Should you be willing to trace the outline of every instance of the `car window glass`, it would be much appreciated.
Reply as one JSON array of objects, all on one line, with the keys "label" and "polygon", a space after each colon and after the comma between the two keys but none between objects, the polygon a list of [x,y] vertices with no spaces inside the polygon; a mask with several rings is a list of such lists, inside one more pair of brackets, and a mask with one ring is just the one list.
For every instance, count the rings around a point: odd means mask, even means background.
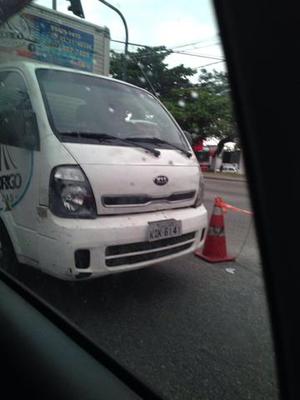
[{"label": "car window glass", "polygon": [[58,132],[74,132],[82,130],[85,132],[114,134],[122,138],[133,137],[145,138],[153,136],[180,145],[184,144],[181,133],[166,112],[150,94],[141,90],[119,83],[89,76],[85,76],[58,71],[53,71],[40,69],[36,73],[48,105],[49,113],[55,128]]},{"label": "car window glass", "polygon": [[0,27],[0,267],[60,312],[91,339],[95,344],[155,392],[166,399],[209,400],[278,399],[278,393],[273,345],[260,258],[244,160],[244,151],[234,113],[226,61],[212,3],[208,1],[135,0],[111,1],[111,5],[121,12],[126,21],[129,38],[120,15],[101,1],[38,0],[33,2]]},{"label": "car window glass", "polygon": [[24,129],[25,127],[23,118],[26,112],[32,112],[31,102],[23,79],[19,73],[13,72],[0,72],[0,124],[1,128],[0,139],[1,143],[21,147],[23,146],[26,133]]}]

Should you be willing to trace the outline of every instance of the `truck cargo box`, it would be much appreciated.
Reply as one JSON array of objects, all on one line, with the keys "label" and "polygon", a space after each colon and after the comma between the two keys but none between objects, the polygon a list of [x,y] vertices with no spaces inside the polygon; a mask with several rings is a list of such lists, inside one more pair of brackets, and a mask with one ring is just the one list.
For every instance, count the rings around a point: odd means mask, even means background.
[{"label": "truck cargo box", "polygon": [[67,15],[41,6],[31,5],[26,7],[18,14],[10,19],[0,27],[0,51],[1,55],[0,60],[4,58],[14,59],[20,57],[91,72],[102,75],[109,75],[109,61],[110,33],[108,27],[100,27],[94,24],[89,23],[84,20]]}]

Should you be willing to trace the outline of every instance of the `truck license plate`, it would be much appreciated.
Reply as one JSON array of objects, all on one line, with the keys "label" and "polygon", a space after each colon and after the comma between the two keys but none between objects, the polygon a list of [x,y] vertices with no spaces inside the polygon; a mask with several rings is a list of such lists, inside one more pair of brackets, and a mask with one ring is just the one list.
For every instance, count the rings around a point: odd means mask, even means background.
[{"label": "truck license plate", "polygon": [[171,220],[166,220],[154,222],[149,222],[148,233],[148,239],[149,241],[153,241],[179,236],[182,234],[182,225],[181,221],[173,220],[175,219],[169,219]]}]

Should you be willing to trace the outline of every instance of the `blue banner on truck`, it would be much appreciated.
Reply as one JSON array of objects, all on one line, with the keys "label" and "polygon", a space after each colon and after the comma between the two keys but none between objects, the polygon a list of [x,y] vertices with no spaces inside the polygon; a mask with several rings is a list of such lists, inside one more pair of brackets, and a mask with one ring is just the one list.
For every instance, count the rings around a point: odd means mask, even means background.
[{"label": "blue banner on truck", "polygon": [[49,63],[92,72],[94,68],[93,64],[94,60],[94,36],[91,34],[35,15],[24,13],[10,20],[10,22],[2,26],[0,34],[1,42],[0,47],[10,47],[10,51],[13,51],[16,55]]}]

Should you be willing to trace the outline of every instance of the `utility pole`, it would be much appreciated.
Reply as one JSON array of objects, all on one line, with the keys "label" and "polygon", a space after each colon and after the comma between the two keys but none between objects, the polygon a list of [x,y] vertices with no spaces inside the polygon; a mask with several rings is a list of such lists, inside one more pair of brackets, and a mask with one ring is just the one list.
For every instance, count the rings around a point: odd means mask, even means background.
[{"label": "utility pole", "polygon": [[53,10],[57,10],[57,0],[52,0],[52,8]]},{"label": "utility pole", "polygon": [[115,7],[106,1],[104,0],[98,0],[101,2],[105,5],[114,10],[121,18],[124,25],[125,31],[125,50],[124,54],[125,54],[123,66],[123,80],[126,81],[127,79],[127,67],[128,47],[128,27],[125,19],[122,13]]}]

